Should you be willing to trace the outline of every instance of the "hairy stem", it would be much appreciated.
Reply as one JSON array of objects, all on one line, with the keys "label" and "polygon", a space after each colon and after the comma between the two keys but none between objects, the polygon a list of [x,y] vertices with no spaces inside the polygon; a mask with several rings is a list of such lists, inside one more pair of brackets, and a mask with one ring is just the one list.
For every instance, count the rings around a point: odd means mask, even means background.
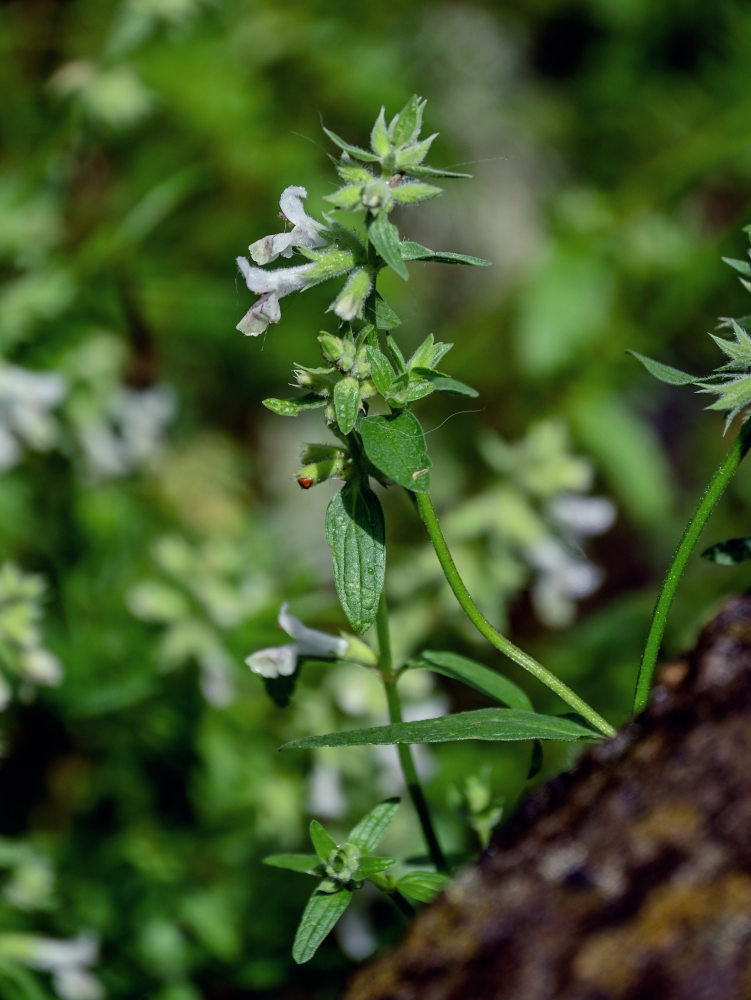
[{"label": "hairy stem", "polygon": [[555,693],[603,735],[609,737],[615,734],[615,729],[587,703],[577,695],[563,682],[499,632],[488,622],[471,597],[457,569],[441,529],[432,501],[426,492],[415,493],[418,508],[447,581],[459,604],[476,629],[497,649],[529,672]]},{"label": "hairy stem", "polygon": [[707,485],[683,533],[667,571],[654,609],[640,665],[636,686],[633,708],[635,713],[642,711],[647,705],[653,677],[670,607],[689,558],[709,517],[725,490],[751,445],[751,418],[744,424]]},{"label": "hairy stem", "polygon": [[[430,813],[415,766],[411,748],[408,744],[397,744],[397,750],[406,785],[418,817],[430,856],[437,871],[446,872],[448,867],[433,826]],[[401,706],[396,679],[393,672],[388,623],[388,614],[384,592],[380,596],[376,625],[379,647],[379,664],[387,701],[389,718],[392,723],[402,722]]]}]

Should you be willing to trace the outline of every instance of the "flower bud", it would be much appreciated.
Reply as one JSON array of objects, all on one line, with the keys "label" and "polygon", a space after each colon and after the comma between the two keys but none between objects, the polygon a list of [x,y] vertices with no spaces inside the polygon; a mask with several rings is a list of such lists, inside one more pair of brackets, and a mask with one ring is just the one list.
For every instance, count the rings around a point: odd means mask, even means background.
[{"label": "flower bud", "polygon": [[374,179],[362,187],[361,200],[364,205],[372,209],[380,207],[384,202],[390,200],[390,192],[387,182],[379,179]]},{"label": "flower bud", "polygon": [[304,489],[308,489],[312,486],[333,477],[345,478],[348,462],[348,456],[345,450],[336,446],[322,445],[307,445],[303,450],[301,457],[304,464],[296,474],[298,484]]},{"label": "flower bud", "polygon": [[317,338],[320,345],[322,353],[325,359],[335,364],[339,361],[343,351],[343,339],[324,331],[322,331]]},{"label": "flower bud", "polygon": [[361,852],[356,845],[347,842],[332,849],[326,858],[325,869],[328,876],[341,884],[349,883],[354,878],[360,862]]}]

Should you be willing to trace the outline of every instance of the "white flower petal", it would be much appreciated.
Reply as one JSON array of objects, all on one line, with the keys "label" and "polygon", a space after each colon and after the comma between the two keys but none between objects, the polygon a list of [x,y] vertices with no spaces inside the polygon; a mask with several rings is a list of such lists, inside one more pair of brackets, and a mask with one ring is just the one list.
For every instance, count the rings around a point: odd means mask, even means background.
[{"label": "white flower petal", "polygon": [[288,605],[286,601],[279,610],[278,623],[282,629],[296,641],[299,654],[304,655],[330,657],[339,657],[346,653],[349,644],[345,638],[332,636],[328,634],[308,627],[288,611]]},{"label": "white flower petal", "polygon": [[307,189],[301,186],[288,186],[281,194],[279,203],[281,211],[284,215],[294,226],[303,228],[310,224],[313,220],[308,216],[302,204],[302,199],[307,198]]},{"label": "white flower petal", "polygon": [[245,257],[237,257],[237,264],[245,279],[249,290],[260,295],[273,291],[279,298],[298,290],[305,288],[309,280],[309,276],[316,264],[311,263],[289,268],[278,268],[274,270],[266,270],[262,268],[252,266]]},{"label": "white flower petal", "polygon": [[293,226],[291,231],[267,236],[258,240],[249,247],[250,256],[256,264],[265,265],[280,256],[291,257],[294,248],[302,246],[311,248],[321,246],[325,243],[318,231],[324,227],[306,214],[301,199],[307,197],[307,189],[297,186],[290,186],[284,190],[280,198],[280,207],[284,216]]},{"label": "white flower petal", "polygon": [[616,516],[616,507],[609,499],[602,497],[581,496],[574,494],[563,494],[551,500],[550,513],[558,523],[581,536],[593,536],[606,532],[612,525]]},{"label": "white flower petal", "polygon": [[262,677],[271,678],[282,676],[289,676],[294,673],[297,661],[298,649],[296,642],[280,647],[271,647],[256,652],[245,658],[245,663],[250,667],[251,671]]}]

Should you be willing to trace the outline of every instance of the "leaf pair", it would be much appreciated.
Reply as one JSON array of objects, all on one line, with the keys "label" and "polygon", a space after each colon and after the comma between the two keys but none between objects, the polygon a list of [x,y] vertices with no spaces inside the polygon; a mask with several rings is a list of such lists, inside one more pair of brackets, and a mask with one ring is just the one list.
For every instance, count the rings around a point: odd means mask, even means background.
[{"label": "leaf pair", "polygon": [[399,804],[399,799],[389,799],[380,803],[356,824],[343,844],[338,844],[316,820],[311,821],[310,834],[316,854],[277,854],[266,857],[263,862],[269,865],[319,877],[321,881],[308,900],[297,930],[292,952],[295,962],[304,963],[311,959],[322,942],[335,925],[351,901],[354,891],[366,879],[387,893],[400,892],[420,901],[429,901],[447,882],[446,876],[431,872],[411,872],[397,880],[381,873],[396,863],[395,859],[375,856],[372,852],[385,834],[393,819]]}]

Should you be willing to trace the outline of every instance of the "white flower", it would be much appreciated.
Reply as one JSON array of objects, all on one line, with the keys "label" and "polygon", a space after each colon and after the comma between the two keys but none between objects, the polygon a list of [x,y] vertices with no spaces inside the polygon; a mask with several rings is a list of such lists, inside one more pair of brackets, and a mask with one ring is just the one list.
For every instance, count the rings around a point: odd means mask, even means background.
[{"label": "white flower", "polygon": [[59,659],[54,654],[43,648],[37,647],[24,650],[20,655],[20,669],[23,679],[35,685],[58,686],[63,680],[63,670]]},{"label": "white flower", "polygon": [[322,246],[325,242],[318,232],[323,226],[306,214],[301,199],[308,197],[305,187],[291,186],[285,189],[280,198],[280,207],[285,218],[294,225],[291,231],[265,237],[253,243],[249,248],[250,255],[255,263],[263,265],[276,259],[280,255],[286,258],[291,256],[294,248],[301,246],[311,248]]},{"label": "white flower", "polygon": [[313,279],[314,263],[268,271],[251,265],[245,257],[237,257],[237,263],[245,279],[249,290],[261,296],[235,327],[246,336],[256,336],[264,332],[270,323],[278,323],[281,316],[279,299],[292,292],[304,289]]},{"label": "white flower", "polygon": [[0,367],[0,469],[14,465],[20,457],[19,441],[36,450],[46,450],[54,444],[57,434],[57,426],[49,412],[62,400],[67,391],[67,383],[59,374],[51,372],[36,372],[3,363]]},{"label": "white flower", "polygon": [[529,563],[538,570],[539,575],[533,586],[531,595],[533,604],[540,619],[550,626],[560,628],[569,625],[575,616],[575,600],[588,597],[600,586],[604,575],[601,569],[590,562],[583,556],[576,555],[560,542],[549,537],[530,547],[527,553]]},{"label": "white flower", "polygon": [[612,525],[616,516],[616,506],[606,497],[594,497],[571,494],[560,494],[551,501],[549,509],[553,518],[560,526],[569,530],[582,537],[594,536],[606,532]]},{"label": "white flower", "polygon": [[96,962],[98,955],[98,943],[91,934],[81,934],[71,940],[61,940],[24,934],[7,934],[0,937],[0,954],[19,960],[31,968],[47,972],[52,975],[55,991],[62,1000],[101,1000],[104,994],[101,984],[90,972],[88,968]]},{"label": "white flower", "polygon": [[335,637],[323,632],[305,626],[303,622],[288,612],[288,605],[286,601],[281,607],[278,618],[278,624],[295,642],[283,646],[266,648],[248,656],[245,661],[252,671],[262,677],[271,678],[292,675],[296,668],[298,656],[312,656],[328,658],[342,658],[347,652],[351,643],[344,637]]},{"label": "white flower", "polygon": [[148,463],[161,453],[166,428],[176,412],[176,397],[171,387],[156,384],[148,389],[137,390],[121,386],[110,397],[101,421],[82,428],[80,439],[91,474],[95,479],[106,479],[123,475]]}]

